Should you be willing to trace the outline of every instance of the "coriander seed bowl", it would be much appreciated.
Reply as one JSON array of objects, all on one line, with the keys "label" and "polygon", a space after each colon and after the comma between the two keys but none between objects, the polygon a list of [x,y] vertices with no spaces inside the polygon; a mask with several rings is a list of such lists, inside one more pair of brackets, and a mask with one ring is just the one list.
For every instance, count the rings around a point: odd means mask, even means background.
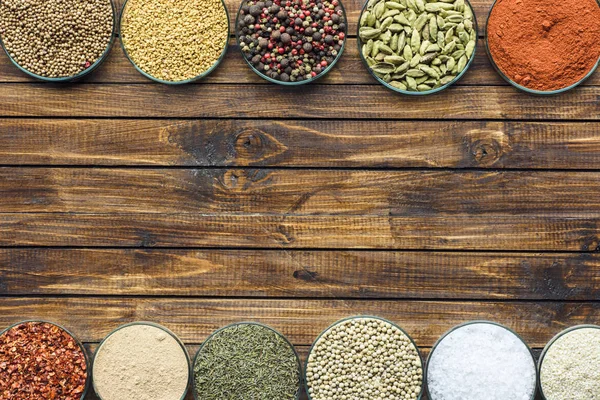
[{"label": "coriander seed bowl", "polygon": [[[133,50],[126,42],[130,39],[127,39],[128,35],[124,31],[125,20],[127,20],[129,8],[138,0],[125,0],[121,12],[119,22],[119,32],[121,47],[127,59],[141,75],[155,82],[172,86],[182,85],[192,83],[200,80],[206,77],[216,70],[225,58],[229,47],[230,27],[230,19],[228,10],[224,0],[218,1],[224,13],[221,17],[226,18],[226,30],[222,31],[224,38],[223,42],[219,44],[220,52],[218,57],[211,63],[210,67],[195,75],[184,79],[178,79],[170,80],[161,78],[156,76],[145,68],[140,65],[136,58],[137,50]],[[138,39],[138,42],[146,43],[154,39],[154,37],[148,37],[144,39]],[[155,60],[153,64],[159,62]]]},{"label": "coriander seed bowl", "polygon": [[[176,348],[182,352],[185,358],[187,379],[179,400],[184,400],[187,394],[192,381],[192,371],[190,357],[185,345],[174,332],[159,324],[147,321],[134,321],[136,322],[127,323],[120,326],[111,331],[99,344],[95,352],[93,360],[91,364],[90,374],[92,377],[92,387],[99,400],[106,400],[106,398],[102,396],[101,391],[98,386],[97,371],[99,370],[98,361],[104,346],[111,342],[113,335],[117,334],[126,329],[139,326],[144,326],[153,328],[163,333],[167,336],[173,339]],[[174,376],[171,376],[170,381],[174,380]],[[112,398],[116,398],[114,394],[111,394]],[[164,339],[161,339],[161,342],[165,342]],[[114,352],[113,348],[110,352]]]},{"label": "coriander seed bowl", "polygon": [[87,375],[84,388],[79,398],[81,400],[85,399],[89,391],[91,384],[92,379],[91,368],[91,364],[90,359],[88,353],[80,340],[70,331],[64,327],[56,323],[44,320],[38,319],[29,319],[31,320],[26,320],[15,323],[0,332],[0,338],[12,329],[24,324],[35,323],[44,324],[48,324],[57,328],[65,333],[71,337],[84,356],[86,368]]},{"label": "coriander seed bowl", "polygon": [[539,381],[539,377],[535,363],[534,355],[531,349],[519,334],[518,334],[513,330],[501,324],[495,322],[484,320],[475,320],[467,322],[455,326],[443,334],[436,342],[432,348],[428,357],[426,367],[424,371],[424,385],[426,388],[426,392],[428,400],[436,400],[436,396],[433,396],[429,382],[429,378],[431,375],[430,368],[432,364],[432,360],[442,342],[454,333],[460,329],[474,325],[489,325],[503,329],[509,334],[515,337],[517,341],[523,344],[527,350],[528,355],[530,356],[533,363],[533,367],[535,375],[535,381],[532,387],[532,393],[529,400],[535,400],[537,385]]},{"label": "coriander seed bowl", "polygon": [[108,57],[114,41],[117,30],[116,25],[117,25],[116,10],[115,5],[113,0],[106,0],[110,3],[111,13],[111,18],[112,24],[110,34],[106,41],[106,46],[100,56],[93,62],[88,62],[84,65],[84,69],[77,73],[72,75],[55,77],[45,76],[32,71],[18,62],[13,55],[14,55],[6,44],[6,33],[0,35],[0,45],[11,62],[16,67],[22,72],[27,75],[38,80],[51,83],[68,83],[77,81],[88,75],[97,69]]},{"label": "coriander seed bowl", "polygon": [[[193,382],[192,383],[192,390],[195,400],[204,400],[201,394],[197,393],[200,391],[196,375],[196,369],[201,370],[201,358],[204,352],[208,351],[207,349],[215,338],[219,338],[219,335],[230,329],[243,326],[253,326],[263,328],[276,337],[281,339],[283,345],[287,350],[291,350],[289,355],[293,354],[294,364],[297,369],[298,379],[295,385],[296,389],[293,399],[299,400],[301,396],[302,386],[302,374],[300,358],[294,346],[283,334],[271,327],[261,323],[249,321],[244,321],[227,325],[213,332],[202,344],[195,355],[192,367]],[[281,373],[282,366],[274,364],[273,368],[276,373]],[[274,360],[275,363],[281,363],[281,360]],[[230,361],[223,359],[223,362],[230,363]],[[215,373],[216,369],[213,368],[211,373]],[[214,376],[210,379],[216,379]],[[254,378],[260,379],[258,376]],[[229,393],[230,397],[233,394]]]},{"label": "coriander seed bowl", "polygon": [[[531,95],[540,96],[549,96],[558,95],[574,89],[590,78],[600,66],[600,56],[592,68],[583,78],[571,85],[558,89],[545,91],[532,89],[522,85],[516,82],[505,74],[498,65],[495,60],[489,45],[489,33],[488,31],[490,18],[498,1],[499,0],[494,0],[488,13],[484,33],[484,38],[486,50],[490,62],[495,70],[500,76],[505,81],[518,90]],[[597,1],[600,7],[600,0]]]},{"label": "coriander seed bowl", "polygon": [[[304,375],[304,386],[307,394],[308,400],[315,400],[316,395],[309,383],[311,371],[311,358],[314,352],[318,351],[319,345],[326,340],[326,336],[334,329],[339,326],[347,324],[351,322],[355,322],[359,323],[363,321],[371,322],[376,321],[393,328],[397,329],[401,336],[405,338],[410,345],[412,345],[413,349],[422,371],[424,365],[420,350],[410,335],[398,325],[386,319],[377,316],[367,315],[356,315],[339,320],[328,326],[325,330],[321,332],[313,343],[309,351],[305,362]],[[414,392],[414,400],[421,400],[425,392],[425,377],[423,372],[421,372],[421,385],[418,393]]]},{"label": "coriander seed bowl", "polygon": [[[334,67],[342,56],[346,45],[348,29],[348,19],[342,0],[318,0],[313,10],[305,10],[303,15],[290,16],[281,14],[284,10],[273,9],[276,5],[264,8],[261,17],[265,23],[258,24],[258,14],[251,8],[257,4],[257,0],[242,0],[235,21],[236,43],[244,60],[253,72],[266,81],[285,86],[296,86],[311,83],[327,75]],[[277,17],[292,21],[286,28]],[[301,0],[292,0],[292,4],[302,4]],[[312,42],[305,39],[313,34]]]},{"label": "coriander seed bowl", "polygon": [[[357,41],[358,51],[363,64],[376,81],[392,91],[409,96],[425,96],[442,92],[462,79],[473,63],[477,52],[478,30],[477,18],[469,0],[464,0],[463,10],[459,12],[450,8],[453,4],[446,2],[448,9],[438,9],[428,8],[420,12],[419,18],[412,9],[405,10],[384,7],[385,12],[382,17],[389,15],[386,19],[394,18],[391,24],[387,23],[386,31],[377,33],[376,22],[381,26],[382,22],[375,19],[375,9],[383,0],[367,0],[362,8],[357,26]],[[439,27],[436,21],[435,29],[428,28],[432,17],[437,21],[451,19],[455,21],[462,20],[463,22],[444,22],[452,28]],[[434,39],[430,37],[423,40],[424,32],[427,28],[428,34],[441,33],[443,37]],[[418,32],[416,43],[411,42],[413,35],[410,29]],[[437,3],[424,3],[425,7],[437,7]],[[423,25],[418,21],[423,15],[427,22]],[[460,24],[462,30],[458,33],[454,32]],[[363,28],[372,31],[360,33]],[[441,14],[448,14],[443,19]],[[455,40],[454,46],[449,44]],[[404,13],[409,13],[408,19]],[[393,26],[394,33],[390,34]]]},{"label": "coriander seed bowl", "polygon": [[540,393],[543,400],[554,400],[545,393],[543,384],[542,379],[542,369],[544,361],[548,353],[554,344],[559,340],[567,335],[580,330],[586,329],[600,330],[600,326],[596,325],[588,324],[579,325],[573,326],[562,331],[557,334],[547,343],[542,352],[539,359],[537,367],[539,379],[538,380],[538,388]]}]

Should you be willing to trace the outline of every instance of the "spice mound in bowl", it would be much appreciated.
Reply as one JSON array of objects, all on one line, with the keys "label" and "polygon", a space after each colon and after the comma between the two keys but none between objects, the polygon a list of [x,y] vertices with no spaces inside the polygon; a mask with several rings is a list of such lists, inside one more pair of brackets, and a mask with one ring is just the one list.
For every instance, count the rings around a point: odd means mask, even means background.
[{"label": "spice mound in bowl", "polygon": [[477,40],[477,26],[473,11],[467,0],[456,0],[452,2],[425,2],[425,0],[369,0],[364,6],[359,21],[358,39],[359,50],[365,64],[373,76],[388,88],[406,94],[431,94],[444,89],[460,79],[472,62],[475,53]]},{"label": "spice mound in bowl", "polygon": [[417,348],[410,337],[398,327],[388,321],[373,317],[354,317],[337,322],[322,333],[313,346],[308,357],[306,369],[306,383],[309,400],[340,400],[344,399],[387,400],[415,400],[421,398],[423,377],[422,362]]},{"label": "spice mound in bowl", "polygon": [[293,347],[281,334],[266,326],[254,323],[238,323],[222,328],[211,335],[198,351],[193,367],[194,375],[194,395],[197,400],[241,399],[292,400],[299,398],[300,386],[300,364],[298,356]]},{"label": "spice mound in bowl", "polygon": [[84,350],[76,339],[64,329],[56,325],[45,322],[25,322],[13,326],[4,331],[0,336],[0,400],[64,399],[75,400],[83,398],[86,392],[88,379],[87,360]]},{"label": "spice mound in bowl", "polygon": [[534,359],[528,347],[518,335],[503,326],[489,322],[476,321],[456,327],[444,335],[433,348],[427,364],[426,376],[429,400],[533,400],[536,391],[537,373]]},{"label": "spice mound in bowl", "polygon": [[488,20],[486,32],[488,53],[494,64],[504,78],[519,89],[541,94],[551,94],[573,88],[592,74],[600,60],[600,4],[595,0],[497,0],[491,10]]},{"label": "spice mound in bowl", "polygon": [[93,384],[95,392],[101,400],[117,400],[132,399],[155,400],[182,400],[187,392],[190,376],[190,366],[188,354],[184,346],[176,336],[165,328],[151,323],[139,322],[121,326],[107,336],[100,345],[96,352],[93,364]]},{"label": "spice mound in bowl", "polygon": [[107,54],[112,42],[114,26],[114,11],[110,0],[1,0],[0,5],[0,36],[5,50],[13,62],[23,70],[36,78],[50,80],[64,80],[75,79],[90,71]]},{"label": "spice mound in bowl", "polygon": [[244,0],[241,5],[236,22],[236,37],[244,58],[254,71],[271,82],[285,84],[304,84],[323,76],[332,68],[342,54],[345,41],[347,28],[345,12],[340,0],[265,0]]},{"label": "spice mound in bowl", "polygon": [[600,326],[578,326],[562,332],[549,343],[542,355],[540,362],[540,383],[542,394],[546,400],[590,400],[598,397],[600,393]]},{"label": "spice mound in bowl", "polygon": [[164,83],[186,83],[204,77],[214,70],[224,56],[228,44],[229,26],[228,13],[222,0],[127,0],[122,11],[120,32],[125,53],[137,69],[150,79]]}]

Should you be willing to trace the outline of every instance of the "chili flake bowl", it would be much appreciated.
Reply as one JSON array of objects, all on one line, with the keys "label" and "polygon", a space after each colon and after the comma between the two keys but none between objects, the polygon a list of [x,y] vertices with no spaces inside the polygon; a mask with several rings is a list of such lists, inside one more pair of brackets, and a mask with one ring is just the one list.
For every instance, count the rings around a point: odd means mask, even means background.
[{"label": "chili flake bowl", "polygon": [[225,12],[227,20],[227,38],[219,58],[215,61],[211,67],[202,73],[192,78],[179,81],[169,81],[158,78],[146,72],[139,67],[131,57],[124,42],[122,32],[123,20],[129,0],[125,0],[121,10],[119,22],[119,32],[121,47],[127,59],[140,74],[149,79],[155,82],[167,85],[174,86],[188,84],[203,79],[212,73],[221,63],[225,57],[226,54],[229,47],[229,38],[231,33],[229,12],[224,0],[220,0]]},{"label": "chili flake bowl", "polygon": [[112,11],[112,30],[110,38],[102,55],[92,64],[87,68],[77,74],[70,76],[56,78],[43,76],[30,71],[21,65],[11,57],[10,53],[6,47],[2,37],[0,34],[0,45],[11,62],[14,65],[22,72],[38,80],[53,83],[66,83],[78,81],[95,70],[105,61],[109,54],[115,39],[116,30],[116,9],[113,0],[110,0]]},{"label": "chili flake bowl", "polygon": [[[490,62],[496,71],[504,80],[517,89],[528,94],[539,96],[549,96],[561,94],[569,91],[579,86],[592,76],[600,66],[600,57],[593,68],[579,81],[567,87],[555,90],[543,91],[531,89],[521,85],[511,79],[500,69],[496,63],[489,47],[488,38],[488,26],[491,15],[498,0],[494,0],[494,1],[488,13],[484,35],[486,51]],[[597,1],[600,6],[600,0],[597,0]]]},{"label": "chili flake bowl", "polygon": [[64,332],[72,338],[80,349],[84,356],[86,367],[87,376],[85,382],[85,386],[83,391],[79,399],[82,400],[86,397],[90,388],[92,379],[91,368],[91,364],[89,356],[85,348],[82,343],[74,334],[64,327],[56,323],[44,320],[38,319],[31,319],[18,322],[11,325],[2,331],[0,333],[0,338],[12,329],[21,325],[31,323],[48,324],[56,327]]},{"label": "chili flake bowl", "polygon": [[[300,358],[294,346],[282,333],[267,325],[261,323],[249,321],[244,321],[227,325],[213,332],[203,343],[199,348],[194,358],[192,366],[192,370],[194,369],[205,345],[210,342],[210,340],[224,330],[237,326],[244,325],[256,325],[267,329],[271,331],[281,338],[292,349],[297,361],[299,381],[298,384],[298,389],[296,393],[295,400],[299,400],[302,392],[302,375]],[[195,400],[203,400],[198,394],[196,388],[196,380],[192,378],[193,379],[192,386],[192,390]]]},{"label": "chili flake bowl", "polygon": [[240,37],[241,35],[237,25],[240,18],[243,14],[241,13],[243,7],[247,2],[247,0],[242,0],[239,7],[235,22],[236,42],[237,45],[243,58],[252,71],[262,78],[269,82],[285,86],[297,86],[307,84],[316,81],[329,73],[342,56],[346,45],[348,26],[348,19],[346,11],[342,1],[338,0],[338,4],[342,11],[343,21],[346,24],[345,35],[342,40],[342,44],[338,53],[330,64],[329,64],[318,74],[310,79],[306,79],[299,81],[281,81],[268,76],[256,68],[244,52],[241,44]]},{"label": "chili flake bowl", "polygon": [[[384,318],[370,315],[357,315],[344,318],[337,321],[330,325],[317,336],[310,348],[304,365],[304,385],[308,400],[313,400],[309,390],[307,372],[311,355],[313,351],[319,343],[323,337],[325,335],[333,328],[348,321],[359,320],[375,320],[382,321],[398,329],[403,335],[407,337],[410,342],[414,347],[418,355],[422,367],[424,366],[423,359],[421,352],[414,340],[405,330],[395,323]],[[417,397],[417,400],[421,400],[425,392],[425,371],[423,371],[421,390]]]},{"label": "chili flake bowl", "polygon": [[[393,86],[375,74],[376,73],[372,70],[363,53],[362,48],[365,43],[360,39],[360,21],[357,25],[357,31],[356,31],[358,51],[360,57],[364,65],[370,74],[378,83],[395,92],[410,96],[425,96],[435,94],[443,91],[460,81],[467,72],[473,63],[477,53],[477,40],[475,40],[475,46],[472,54],[462,72],[461,72],[450,82],[442,86],[425,91],[416,91],[406,90]],[[478,33],[478,26],[476,14],[469,0],[465,0],[465,7],[469,7],[472,11],[473,23],[473,30]],[[371,1],[367,0],[363,6],[358,21],[362,20],[364,14],[367,10]]]}]

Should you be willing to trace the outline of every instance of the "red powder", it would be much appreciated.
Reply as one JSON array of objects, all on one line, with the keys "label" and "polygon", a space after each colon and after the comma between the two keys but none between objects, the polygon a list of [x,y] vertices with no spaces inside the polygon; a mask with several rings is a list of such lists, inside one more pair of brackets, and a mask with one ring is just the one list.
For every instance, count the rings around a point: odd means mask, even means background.
[{"label": "red powder", "polygon": [[502,72],[513,81],[528,88],[541,91],[555,90],[567,87],[578,82],[592,70],[600,57],[600,6],[596,0],[498,0],[491,13],[487,26],[488,44],[493,59]]}]

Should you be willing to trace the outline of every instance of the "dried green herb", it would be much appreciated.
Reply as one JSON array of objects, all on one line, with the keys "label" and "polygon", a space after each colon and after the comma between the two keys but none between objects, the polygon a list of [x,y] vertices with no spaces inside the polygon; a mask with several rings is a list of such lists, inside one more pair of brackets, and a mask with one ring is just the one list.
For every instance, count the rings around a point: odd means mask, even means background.
[{"label": "dried green herb", "polygon": [[280,334],[265,326],[249,323],[243,323],[230,326],[218,331],[206,341],[199,351],[194,364],[194,389],[199,400],[222,400],[226,399],[245,400],[292,400],[296,398],[300,387],[300,366],[298,358],[293,348]]}]

